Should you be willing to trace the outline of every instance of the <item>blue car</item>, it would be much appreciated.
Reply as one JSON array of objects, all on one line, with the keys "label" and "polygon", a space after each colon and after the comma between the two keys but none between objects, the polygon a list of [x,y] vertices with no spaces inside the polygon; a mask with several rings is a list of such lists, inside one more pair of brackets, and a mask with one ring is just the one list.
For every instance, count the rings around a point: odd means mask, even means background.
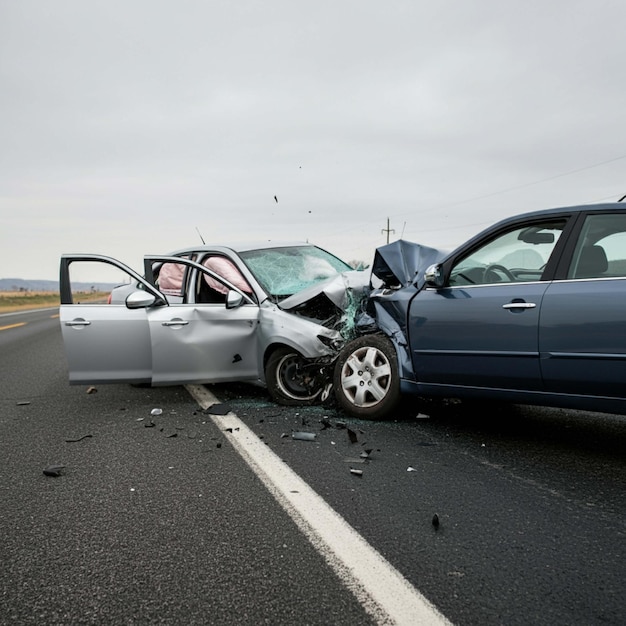
[{"label": "blue car", "polygon": [[358,322],[359,336],[345,345],[337,357],[333,383],[335,399],[345,413],[362,419],[380,419],[392,416],[404,393],[429,398],[482,399],[626,414],[626,204],[609,203],[558,208],[532,212],[504,219],[469,240],[449,254],[402,240],[377,249],[371,271],[371,283],[365,311]]}]

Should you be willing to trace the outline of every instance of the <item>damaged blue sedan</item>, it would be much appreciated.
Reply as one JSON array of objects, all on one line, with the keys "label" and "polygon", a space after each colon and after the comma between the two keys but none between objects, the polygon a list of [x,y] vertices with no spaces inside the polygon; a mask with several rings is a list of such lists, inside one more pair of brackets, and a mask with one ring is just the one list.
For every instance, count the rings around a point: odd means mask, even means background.
[{"label": "damaged blue sedan", "polygon": [[392,417],[404,393],[433,399],[450,398],[490,400],[626,414],[626,205],[615,203],[547,209],[507,218],[484,230],[451,253],[400,241],[378,249],[371,270],[370,290],[355,326],[357,336],[340,349],[334,369],[334,395],[339,406],[348,414],[365,419],[380,419]]}]

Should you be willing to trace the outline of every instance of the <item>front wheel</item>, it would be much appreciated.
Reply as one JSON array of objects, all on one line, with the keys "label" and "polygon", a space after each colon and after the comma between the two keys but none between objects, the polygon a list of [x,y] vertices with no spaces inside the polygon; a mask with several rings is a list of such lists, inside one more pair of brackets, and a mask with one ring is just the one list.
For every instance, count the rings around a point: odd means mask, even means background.
[{"label": "front wheel", "polygon": [[268,359],[265,372],[267,388],[272,399],[279,404],[288,406],[309,405],[314,404],[320,397],[324,388],[324,381],[318,364],[306,359],[295,350],[285,347],[275,349]]},{"label": "front wheel", "polygon": [[337,403],[344,412],[355,417],[372,420],[386,418],[398,406],[400,399],[400,384],[396,351],[388,337],[376,334],[361,337],[347,344],[338,355],[334,372],[334,390]]}]

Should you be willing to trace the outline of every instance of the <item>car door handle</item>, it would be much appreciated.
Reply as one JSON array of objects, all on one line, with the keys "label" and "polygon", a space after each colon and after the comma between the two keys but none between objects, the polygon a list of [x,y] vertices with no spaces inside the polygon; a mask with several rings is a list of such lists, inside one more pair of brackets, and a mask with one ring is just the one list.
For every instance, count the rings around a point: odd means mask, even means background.
[{"label": "car door handle", "polygon": [[536,304],[534,303],[520,302],[514,302],[507,304],[503,305],[503,308],[508,310],[513,309],[528,309],[535,308]]},{"label": "car door handle", "polygon": [[174,320],[163,322],[162,323],[163,326],[179,326],[188,325],[190,321],[187,321],[179,319],[174,319]]},{"label": "car door handle", "polygon": [[65,322],[65,325],[71,327],[78,327],[87,326],[91,324],[91,322],[83,319],[78,319],[74,320]]}]

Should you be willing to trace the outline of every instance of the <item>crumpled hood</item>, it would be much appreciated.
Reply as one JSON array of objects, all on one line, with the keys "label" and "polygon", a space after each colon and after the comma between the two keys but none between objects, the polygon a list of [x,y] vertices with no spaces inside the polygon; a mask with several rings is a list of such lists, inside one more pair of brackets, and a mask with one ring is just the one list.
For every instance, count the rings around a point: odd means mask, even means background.
[{"label": "crumpled hood", "polygon": [[351,303],[351,299],[349,293],[365,292],[369,290],[369,272],[365,270],[353,270],[340,273],[335,276],[311,286],[281,301],[279,307],[284,310],[290,310],[314,299],[322,293],[336,306],[342,311],[345,311]]},{"label": "crumpled hood", "polygon": [[[445,255],[444,251],[403,240],[398,240],[384,246],[377,248],[371,270],[372,277],[376,277],[387,288],[407,287],[414,282],[418,287],[422,287],[424,272],[428,267],[442,259]],[[372,280],[372,287],[379,287],[383,285],[377,285]]]},{"label": "crumpled hood", "polygon": [[372,332],[378,327],[391,336],[396,328],[403,332],[403,322],[398,322],[406,305],[401,303],[411,298],[415,291],[421,289],[424,283],[424,272],[430,265],[439,261],[446,255],[443,251],[402,240],[377,248],[371,270],[355,270],[343,272],[309,287],[281,301],[278,305],[282,310],[307,317],[326,327],[338,330],[346,339],[363,332]]}]

